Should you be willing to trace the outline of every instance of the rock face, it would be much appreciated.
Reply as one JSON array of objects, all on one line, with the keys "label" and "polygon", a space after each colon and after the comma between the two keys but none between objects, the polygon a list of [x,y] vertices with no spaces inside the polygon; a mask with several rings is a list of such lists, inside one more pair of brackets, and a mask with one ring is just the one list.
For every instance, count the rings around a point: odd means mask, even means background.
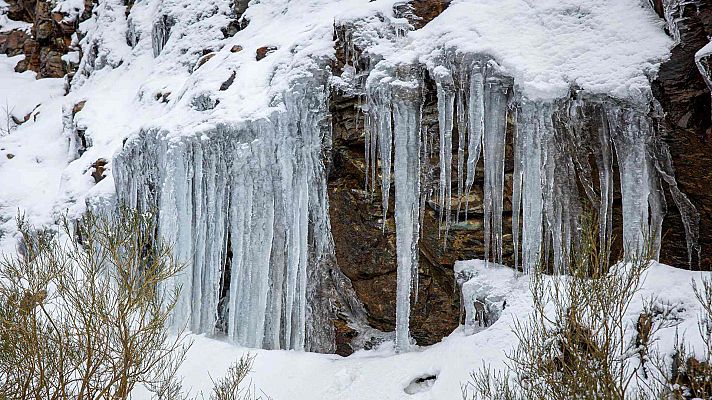
[{"label": "rock face", "polygon": [[[330,219],[338,269],[349,278],[355,292],[365,311],[366,322],[377,330],[389,332],[395,329],[396,297],[396,261],[395,230],[392,203],[386,221],[382,221],[381,192],[365,188],[364,121],[359,95],[334,92],[330,97],[333,143],[328,171],[328,191]],[[665,117],[659,123],[672,159],[678,186],[700,213],[699,233],[700,256],[695,252],[692,264],[708,270],[712,265],[712,123],[710,90],[695,64],[695,53],[709,42],[712,32],[712,3],[704,0],[655,0],[651,4],[661,16],[667,18],[671,35],[680,39],[669,60],[661,65],[652,89]],[[456,261],[483,257],[484,249],[482,174],[480,170],[470,199],[452,197],[453,205],[468,201],[472,208],[466,217],[463,212],[447,236],[439,223],[439,211],[435,204],[426,204],[421,235],[418,286],[413,301],[411,319],[411,336],[421,345],[433,344],[452,332],[462,321],[460,298],[452,267]],[[12,56],[23,54],[27,56],[15,67],[18,72],[29,70],[37,72],[37,78],[65,76],[72,68],[61,58],[72,49],[72,38],[80,21],[89,17],[93,2],[86,0],[83,13],[71,21],[66,15],[52,11],[51,3],[43,0],[6,0],[9,5],[8,17],[33,24],[29,32],[17,30],[0,33],[0,52]],[[673,198],[666,190],[668,210],[664,223],[664,233],[661,262],[685,267],[688,263],[685,229]],[[396,16],[407,19],[414,29],[420,29],[448,7],[450,0],[413,0],[398,4],[394,10]],[[351,343],[370,340],[341,317],[333,321],[336,338],[336,353],[347,356],[357,346]],[[507,135],[510,141],[506,150],[504,216],[504,233],[511,232],[512,154],[512,124],[510,120]],[[425,101],[423,105],[423,129],[438,130],[434,83],[426,78]],[[242,17],[248,4],[247,0],[236,0],[233,4],[234,20],[224,31],[225,36],[232,36],[249,22]],[[617,183],[614,193],[614,234],[621,238],[621,194]],[[345,52],[337,43],[337,56],[333,70],[339,75],[347,62]],[[510,235],[505,235],[503,254],[505,263],[511,264],[514,252]],[[97,182],[103,179],[106,160],[100,159],[93,164],[92,175]],[[260,61],[277,48],[265,45],[256,51],[255,58]],[[78,152],[87,147],[83,132],[77,127]],[[235,79],[235,72],[219,89],[227,90]],[[67,114],[74,116],[82,108],[79,104]],[[197,64],[196,69],[212,57],[209,53]],[[236,44],[230,51],[239,52],[243,48]],[[166,103],[170,92],[159,97]],[[453,169],[457,164],[457,154],[453,154]],[[453,149],[457,147],[457,131],[455,133]],[[126,1],[128,14],[133,1]]]},{"label": "rock face", "polygon": [[[670,152],[678,188],[687,195],[700,214],[699,232],[700,256],[693,254],[693,266],[709,270],[712,266],[712,174],[712,124],[710,92],[695,63],[695,53],[708,43],[712,33],[712,3],[703,0],[679,2],[664,0],[670,33],[674,37],[679,36],[679,43],[672,49],[670,59],[662,64],[657,77],[651,87],[665,114],[661,127]],[[688,265],[688,252],[685,243],[685,232],[674,202],[668,195],[668,210],[663,229],[664,235],[661,253],[661,261],[673,265]],[[659,5],[656,10],[664,10]]]},{"label": "rock face", "polygon": [[[72,36],[76,33],[78,25],[81,19],[88,18],[89,14],[85,12],[78,18],[68,19],[65,14],[52,11],[53,4],[49,1],[35,0],[15,0],[7,2],[9,6],[8,15],[11,19],[27,22],[32,24],[29,34],[23,31],[16,30],[0,33],[0,52],[12,56],[24,54],[25,58],[16,65],[15,69],[18,73],[30,70],[37,73],[37,78],[58,78],[63,77],[72,70],[72,66],[61,57],[72,50]],[[92,5],[90,1],[87,5],[90,10]]]},{"label": "rock face", "polygon": [[[329,195],[331,219],[338,266],[351,280],[359,300],[364,304],[369,325],[383,331],[392,331],[395,326],[396,288],[395,231],[392,212],[383,225],[380,192],[365,188],[364,127],[363,115],[359,110],[359,98],[341,93],[333,93],[331,99],[333,135],[333,161],[329,171]],[[699,234],[701,258],[693,247],[692,266],[708,269],[712,266],[712,190],[709,185],[712,179],[712,122],[710,115],[710,92],[696,66],[694,56],[712,34],[712,5],[689,2],[679,8],[677,27],[680,32],[680,42],[673,50],[670,60],[663,64],[653,86],[654,95],[661,105],[663,118],[659,121],[664,140],[669,150],[678,186],[700,213]],[[470,203],[474,208],[467,217],[460,215],[460,222],[452,227],[445,246],[437,208],[434,204],[426,205],[420,243],[419,284],[411,311],[411,335],[421,345],[433,344],[448,334],[461,322],[460,298],[453,274],[454,261],[484,257],[484,242],[482,203],[482,174],[478,173]],[[685,228],[674,200],[666,187],[667,214],[664,220],[661,262],[686,268],[689,262]],[[414,29],[418,29],[434,18],[448,5],[447,1],[416,0],[396,8],[395,13],[409,20]],[[506,148],[504,218],[504,232],[511,232],[512,142]],[[614,254],[620,254],[622,231],[620,183],[616,177],[613,195],[613,234],[618,239],[613,248]],[[423,106],[424,129],[438,129],[433,86],[427,87],[426,100]],[[514,252],[509,234],[504,236],[504,260],[511,265]],[[344,53],[337,42],[337,58],[334,69],[339,74],[345,64]],[[664,14],[664,2],[658,1],[652,5],[659,13]],[[512,140],[511,120],[507,135]],[[453,154],[453,167],[457,164],[457,154]],[[614,166],[614,176],[618,176],[617,162]],[[453,204],[466,199],[453,198]]]}]

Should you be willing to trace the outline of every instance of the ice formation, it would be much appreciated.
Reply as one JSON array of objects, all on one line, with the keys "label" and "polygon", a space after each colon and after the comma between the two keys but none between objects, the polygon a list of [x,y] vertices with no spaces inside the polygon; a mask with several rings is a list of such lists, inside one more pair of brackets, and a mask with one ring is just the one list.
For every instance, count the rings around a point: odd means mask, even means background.
[{"label": "ice formation", "polygon": [[[512,236],[515,248],[515,267],[520,263],[524,272],[551,265],[555,273],[566,273],[569,254],[577,248],[581,223],[588,210],[600,216],[599,236],[602,247],[611,239],[615,165],[622,198],[623,244],[627,256],[640,255],[647,240],[653,240],[653,257],[659,250],[662,222],[666,208],[662,184],[669,176],[659,169],[661,164],[669,163],[664,154],[658,154],[659,143],[654,132],[652,118],[648,110],[634,103],[624,103],[604,95],[591,94],[574,88],[569,97],[552,100],[531,100],[516,91],[516,82],[502,74],[498,63],[478,55],[470,58],[447,59],[429,71],[437,90],[439,161],[437,200],[445,235],[460,209],[452,206],[452,187],[456,185],[458,198],[469,198],[479,157],[483,158],[484,188],[483,208],[484,218],[485,261],[501,264],[503,243],[503,210],[507,135],[513,134]],[[424,212],[417,208],[426,203],[417,199],[429,194],[417,188],[426,186],[427,144],[431,142],[417,117],[421,112],[422,100],[418,93],[424,85],[413,64],[375,68],[367,84],[369,117],[367,131],[380,145],[381,182],[384,210],[388,203],[392,164],[395,187],[395,216],[398,252],[397,350],[407,350],[410,294],[417,282],[419,218]],[[453,124],[458,128],[458,149],[453,149]],[[454,152],[457,156],[456,177],[451,176]],[[694,220],[687,215],[688,230],[694,230]],[[395,145],[394,159],[390,152],[391,140]],[[408,71],[408,79],[404,79],[403,71]]]},{"label": "ice formation", "polygon": [[378,71],[373,73],[369,79],[369,93],[370,109],[374,110],[371,116],[369,130],[382,143],[380,155],[384,160],[381,164],[383,169],[382,180],[384,212],[387,208],[390,185],[390,169],[384,169],[391,164],[390,147],[394,147],[393,174],[395,185],[395,203],[397,274],[396,348],[400,351],[406,351],[410,345],[409,331],[408,327],[410,311],[409,305],[414,282],[413,277],[417,277],[418,261],[418,243],[420,231],[421,209],[421,164],[423,140],[421,129],[421,70],[406,67],[391,71]]},{"label": "ice formation", "polygon": [[186,326],[195,333],[214,333],[222,329],[233,341],[244,346],[273,349],[301,349],[319,347],[306,339],[307,319],[311,317],[306,294],[314,283],[313,271],[322,261],[322,255],[331,253],[324,171],[322,163],[322,133],[320,123],[325,114],[313,110],[324,110],[324,93],[302,85],[284,96],[285,108],[268,118],[237,125],[219,125],[192,136],[171,137],[170,132],[148,131],[128,143],[116,160],[115,174],[119,198],[130,205],[146,210],[155,209],[159,211],[158,236],[174,245],[177,259],[187,264],[186,270],[166,285],[165,290],[181,288],[172,322],[175,330]]},{"label": "ice formation", "polygon": [[517,278],[511,269],[503,265],[493,263],[482,260],[469,260],[467,261],[457,261],[454,266],[454,272],[457,283],[461,287],[462,297],[462,311],[464,311],[464,332],[469,335],[483,330],[497,321],[506,306],[506,299],[511,292]]},{"label": "ice formation", "polygon": [[[111,138],[103,137],[103,122],[83,125],[83,110],[76,120],[68,107],[66,129],[69,134],[85,130],[98,148],[139,129],[141,133],[127,142],[111,167],[119,198],[139,208],[158,210],[158,235],[175,245],[176,256],[189,267],[166,288],[183,287],[172,324],[200,333],[224,332],[235,342],[256,348],[325,349],[330,324],[318,293],[323,266],[333,256],[323,158],[331,137],[321,123],[328,120],[326,60],[333,56],[332,32],[342,45],[346,64],[340,77],[331,76],[331,84],[358,96],[365,95],[367,188],[380,187],[384,224],[393,201],[397,236],[397,350],[408,350],[411,293],[417,293],[420,228],[425,204],[437,204],[445,244],[452,224],[476,207],[469,195],[482,173],[486,263],[502,263],[505,232],[506,159],[513,159],[512,220],[515,266],[530,272],[544,256],[555,271],[566,272],[566,255],[576,247],[579,217],[590,206],[601,216],[600,241],[611,238],[614,188],[621,184],[626,251],[637,252],[646,235],[658,236],[665,207],[661,184],[668,184],[694,240],[694,209],[676,188],[667,151],[656,142],[645,95],[657,61],[666,55],[667,39],[636,1],[606,0],[590,4],[576,0],[459,0],[419,32],[409,32],[408,21],[395,15],[390,1],[328,0],[252,2],[246,14],[251,24],[231,38],[222,31],[233,11],[227,1],[136,2],[127,17],[122,1],[110,0],[98,4],[81,43],[85,53],[71,87],[95,97],[105,89],[92,81],[95,71],[115,68],[114,78],[140,73],[145,82],[130,84],[120,95],[126,116]],[[426,90],[436,87],[439,133],[421,127]],[[278,49],[264,60],[255,60],[255,50],[266,44]],[[139,106],[150,121],[129,123]],[[194,67],[207,50],[213,59],[198,69]],[[107,156],[91,150],[80,158]],[[432,192],[431,172],[436,171],[436,190]],[[641,22],[631,31],[630,21]]]}]

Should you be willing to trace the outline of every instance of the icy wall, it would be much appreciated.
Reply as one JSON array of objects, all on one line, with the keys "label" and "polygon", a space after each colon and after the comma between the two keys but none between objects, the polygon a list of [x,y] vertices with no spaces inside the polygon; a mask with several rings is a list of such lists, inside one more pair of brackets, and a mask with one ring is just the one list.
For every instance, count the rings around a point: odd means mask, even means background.
[{"label": "icy wall", "polygon": [[[600,216],[600,243],[612,240],[614,188],[620,191],[622,205],[622,244],[628,257],[641,253],[645,241],[652,238],[654,257],[659,253],[663,219],[667,207],[662,184],[667,183],[684,225],[691,264],[697,245],[697,211],[675,185],[667,147],[658,134],[655,120],[660,118],[659,110],[640,76],[630,75],[617,86],[615,80],[609,81],[583,73],[578,79],[585,88],[569,83],[566,91],[533,82],[528,70],[520,75],[520,65],[506,66],[507,61],[520,56],[506,53],[511,42],[490,44],[505,47],[492,50],[486,44],[482,52],[428,48],[437,45],[407,41],[405,54],[374,57],[371,53],[383,47],[354,40],[353,35],[342,34],[348,65],[345,70],[355,86],[360,85],[365,74],[366,112],[365,142],[367,190],[381,191],[384,226],[388,210],[391,184],[395,193],[395,221],[398,272],[396,326],[396,348],[405,352],[411,343],[408,332],[412,293],[418,293],[418,244],[425,204],[434,205],[439,211],[445,244],[450,227],[469,211],[469,201],[480,157],[482,161],[483,187],[484,259],[501,264],[505,234],[503,228],[506,157],[513,157],[512,212],[512,240],[514,247],[514,264],[529,273],[543,257],[554,273],[566,273],[568,255],[575,250],[579,240],[581,221],[589,212]],[[435,81],[439,129],[436,133],[423,129],[422,110],[429,83]],[[584,7],[557,8],[561,18],[575,17],[588,21],[600,16]],[[488,37],[487,22],[480,23],[473,33],[483,42],[498,42],[498,36]],[[543,73],[553,82],[559,78],[551,74],[563,61],[542,53],[541,57],[555,64]],[[393,26],[391,40],[397,49],[402,42],[398,26]],[[512,143],[513,154],[505,156],[508,143]],[[558,40],[568,36],[560,32],[551,39]],[[575,64],[569,70],[574,74],[581,72]],[[428,38],[429,31],[417,38]],[[629,74],[624,68],[617,73]]]},{"label": "icy wall", "polygon": [[[164,289],[182,287],[173,325],[204,333],[224,333],[236,342],[247,346],[332,351],[334,339],[333,317],[345,308],[358,314],[358,307],[343,294],[350,289],[336,276],[326,186],[331,144],[327,88],[359,97],[366,118],[365,141],[367,190],[380,189],[383,230],[391,210],[395,215],[397,270],[396,344],[400,352],[410,348],[410,310],[418,285],[418,263],[425,206],[435,208],[441,217],[441,241],[475,208],[483,212],[484,258],[502,264],[504,247],[514,245],[514,266],[529,272],[543,254],[556,272],[566,272],[566,255],[577,247],[579,219],[589,207],[601,216],[601,241],[612,236],[614,188],[622,191],[623,239],[628,254],[638,252],[645,236],[659,237],[665,206],[660,180],[670,182],[669,160],[656,139],[656,107],[649,94],[649,81],[669,42],[638,2],[609,0],[589,6],[577,0],[530,2],[518,0],[457,2],[427,25],[411,23],[400,1],[267,1],[232,10],[226,1],[198,2],[167,0],[134,3],[129,11],[121,2],[103,1],[87,24],[89,33],[81,40],[84,56],[72,88],[90,99],[83,111],[67,113],[67,136],[80,129],[92,147],[78,158],[96,157],[99,147],[122,148],[109,166],[120,201],[159,213],[158,235],[175,245],[176,255],[188,268]],[[97,117],[98,79],[112,69],[146,81],[126,85],[114,103],[126,115]],[[435,88],[438,130],[424,129],[423,104]],[[510,240],[505,209],[507,160],[513,160]],[[104,134],[98,121],[123,121],[121,134]],[[334,63],[334,39],[342,43],[344,64]],[[482,173],[482,202],[469,202],[479,180]],[[634,21],[639,29],[629,30],[621,14]],[[139,131],[119,146],[115,139]],[[144,116],[129,124],[137,107]],[[351,314],[347,322],[357,326],[360,317]],[[326,293],[328,285],[345,298]]]},{"label": "icy wall", "polygon": [[[425,71],[412,66],[377,71],[371,74],[368,87],[367,152],[377,147],[378,158],[371,157],[371,170],[380,165],[384,211],[388,203],[391,174],[395,188],[395,218],[397,237],[398,277],[397,347],[404,351],[409,347],[408,328],[411,290],[417,285],[418,241],[422,208],[433,197],[442,215],[444,236],[460,214],[460,206],[467,213],[468,203],[451,206],[453,181],[458,189],[457,197],[469,198],[478,159],[483,158],[485,259],[502,264],[504,175],[505,151],[508,117],[514,126],[514,168],[512,233],[515,249],[515,268],[520,250],[525,274],[536,267],[540,257],[551,258],[554,272],[565,274],[567,255],[577,247],[580,223],[587,208],[600,215],[600,241],[605,244],[611,237],[614,156],[617,161],[623,205],[623,242],[627,254],[639,253],[647,237],[656,238],[658,249],[665,206],[656,165],[666,161],[657,159],[654,153],[655,136],[648,112],[603,96],[588,96],[583,92],[573,92],[570,98],[554,101],[531,101],[515,94],[512,79],[501,75],[495,62],[481,57],[474,57],[435,67],[430,73],[437,83],[439,138],[428,137],[420,128],[421,93]],[[421,179],[427,179],[426,166],[432,153],[439,153],[438,194],[420,191]],[[451,176],[453,150],[457,153],[456,176]],[[457,150],[452,148],[454,126],[459,137]]]},{"label": "icy wall", "polygon": [[[318,343],[319,338],[330,337],[328,323],[319,327],[319,313],[327,312],[307,302],[320,279],[315,272],[332,253],[322,159],[324,93],[304,85],[285,95],[285,109],[269,118],[232,126],[219,125],[195,135],[172,138],[169,132],[149,131],[129,143],[116,159],[115,174],[119,199],[142,210],[159,210],[158,235],[174,245],[178,260],[186,264],[187,270],[167,285],[166,290],[182,287],[172,324],[176,328],[186,326],[195,333],[214,333],[223,331],[237,343],[251,347],[277,349],[329,349],[329,343]],[[313,332],[306,338],[307,319],[326,333]]]}]

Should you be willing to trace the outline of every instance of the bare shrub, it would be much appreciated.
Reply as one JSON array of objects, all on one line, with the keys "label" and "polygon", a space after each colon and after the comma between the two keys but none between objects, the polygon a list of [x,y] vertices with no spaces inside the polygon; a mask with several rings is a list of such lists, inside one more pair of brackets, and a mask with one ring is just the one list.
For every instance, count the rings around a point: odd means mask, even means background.
[{"label": "bare shrub", "polygon": [[655,364],[663,377],[662,382],[665,386],[665,393],[666,399],[682,400],[695,399],[712,399],[712,280],[708,277],[693,283],[692,288],[694,294],[701,307],[701,311],[698,323],[698,332],[702,340],[703,348],[695,351],[686,347],[684,337],[677,337],[676,345],[670,366],[666,365],[665,358],[659,354],[654,358]]},{"label": "bare shrub", "polygon": [[[609,245],[599,246],[598,224],[590,218],[582,224],[581,242],[566,262],[568,266],[567,275],[546,276],[541,273],[542,267],[530,277],[534,311],[528,319],[515,322],[513,330],[518,340],[518,347],[507,356],[505,371],[493,371],[488,365],[475,372],[463,392],[465,398],[494,400],[553,399],[591,399],[620,400],[638,397],[638,393],[651,393],[653,389],[642,389],[646,384],[638,381],[640,364],[637,349],[627,338],[636,321],[626,321],[626,313],[641,283],[641,276],[649,265],[653,241],[649,239],[640,254],[629,257],[626,263],[609,264]],[[649,337],[653,328],[644,316],[638,323],[644,325],[642,335]]]},{"label": "bare shrub", "polygon": [[14,107],[10,107],[7,101],[0,111],[0,118],[2,118],[2,121],[0,121],[0,136],[8,135],[14,130],[17,125],[14,119],[13,114]]},{"label": "bare shrub", "polygon": [[217,380],[212,380],[213,384],[213,390],[210,396],[210,400],[262,400],[263,397],[257,395],[256,390],[248,385],[242,385],[243,381],[251,371],[254,361],[254,355],[248,354],[235,363],[230,366],[225,376]]},{"label": "bare shrub", "polygon": [[176,394],[175,371],[183,360],[188,347],[182,334],[169,336],[165,327],[175,303],[177,291],[164,291],[159,284],[181,272],[181,266],[172,261],[170,247],[155,240],[154,217],[123,208],[114,216],[102,216],[89,213],[79,221],[74,230],[66,220],[60,233],[32,229],[21,217],[17,220],[22,239],[17,256],[4,258],[0,263],[0,398],[9,400],[96,399],[127,399],[135,386],[141,384],[154,391],[159,398],[169,398]]}]

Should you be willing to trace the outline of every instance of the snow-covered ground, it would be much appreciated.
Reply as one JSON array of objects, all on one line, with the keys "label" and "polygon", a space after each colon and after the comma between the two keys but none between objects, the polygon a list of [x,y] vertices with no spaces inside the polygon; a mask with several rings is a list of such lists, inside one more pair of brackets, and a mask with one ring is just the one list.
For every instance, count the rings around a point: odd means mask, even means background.
[{"label": "snow-covered ground", "polygon": [[[467,383],[471,372],[486,364],[496,368],[502,368],[506,354],[516,346],[516,338],[512,330],[514,321],[525,319],[532,309],[528,278],[508,268],[485,266],[480,260],[468,262],[478,271],[477,280],[497,293],[506,292],[506,307],[497,321],[489,327],[473,335],[466,336],[462,326],[437,344],[402,354],[394,354],[392,341],[385,343],[378,349],[358,352],[348,357],[289,351],[245,349],[203,335],[190,337],[194,343],[180,372],[183,384],[192,394],[209,393],[214,379],[221,377],[231,364],[247,353],[256,355],[254,367],[249,379],[254,386],[274,399],[309,400],[361,400],[365,399],[394,400],[399,399],[440,400],[461,399],[461,385]],[[699,350],[703,344],[698,333],[699,305],[692,294],[691,283],[711,274],[681,270],[655,262],[644,275],[642,288],[633,299],[627,314],[629,333],[633,332],[644,303],[654,295],[658,304],[667,304],[676,311],[674,315],[680,324],[660,330],[655,338],[653,347],[668,355],[673,348],[676,333],[685,337],[686,345]],[[416,379],[433,375],[437,377],[430,387],[426,386],[414,394],[407,393],[406,388]],[[137,399],[142,399],[145,393],[137,393]]]},{"label": "snow-covered ground", "polygon": [[[15,243],[11,233],[15,231],[15,218],[19,212],[24,213],[34,224],[48,224],[54,221],[53,211],[60,188],[61,173],[69,162],[66,141],[61,134],[61,106],[64,100],[63,79],[49,79],[35,80],[35,73],[29,71],[19,74],[14,72],[14,66],[24,56],[8,57],[0,54],[0,123],[3,131],[11,130],[9,134],[0,133],[0,245],[0,249],[13,250]],[[13,128],[14,124],[11,119],[11,115],[21,120],[29,114],[29,121],[19,127]]]}]

